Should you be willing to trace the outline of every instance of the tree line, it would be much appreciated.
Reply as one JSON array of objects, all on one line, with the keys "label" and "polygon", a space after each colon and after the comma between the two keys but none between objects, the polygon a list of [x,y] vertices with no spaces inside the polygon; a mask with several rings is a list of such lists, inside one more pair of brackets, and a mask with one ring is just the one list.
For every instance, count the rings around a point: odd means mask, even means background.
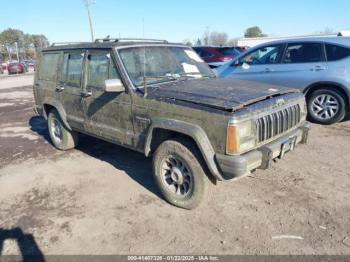
[{"label": "tree line", "polygon": [[[236,46],[238,38],[232,38],[230,39],[228,34],[224,32],[218,32],[214,31],[210,32],[208,29],[203,33],[202,37],[196,39],[195,41],[185,40],[185,43],[189,45],[194,45],[198,46],[203,45],[209,45],[222,46],[226,45],[231,46]],[[267,35],[263,33],[259,26],[252,26],[254,27],[247,28],[244,34],[244,37],[249,38],[262,37],[266,37]]]},{"label": "tree line", "polygon": [[47,47],[50,44],[46,36],[41,34],[29,34],[17,29],[8,28],[0,33],[0,60],[6,61],[7,60],[17,60],[17,53],[19,60],[28,59],[35,59],[38,52],[43,48]]}]

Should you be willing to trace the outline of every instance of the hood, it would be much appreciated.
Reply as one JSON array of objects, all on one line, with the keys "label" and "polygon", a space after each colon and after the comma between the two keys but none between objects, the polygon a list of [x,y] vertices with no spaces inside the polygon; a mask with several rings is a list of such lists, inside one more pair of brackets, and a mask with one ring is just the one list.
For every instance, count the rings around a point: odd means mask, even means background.
[{"label": "hood", "polygon": [[277,96],[289,93],[299,92],[298,90],[254,82],[220,79],[211,79],[207,80],[201,79],[172,82],[155,86],[148,87],[148,93],[147,97],[151,99],[168,100],[177,100],[201,105],[228,111],[235,111],[250,105],[267,99],[274,96]]}]

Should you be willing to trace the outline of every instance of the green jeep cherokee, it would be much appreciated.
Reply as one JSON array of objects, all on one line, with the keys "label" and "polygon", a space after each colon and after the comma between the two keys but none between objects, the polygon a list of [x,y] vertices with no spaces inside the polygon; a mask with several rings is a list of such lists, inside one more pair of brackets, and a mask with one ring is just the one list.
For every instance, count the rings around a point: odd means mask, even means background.
[{"label": "green jeep cherokee", "polygon": [[243,176],[257,169],[267,169],[275,158],[281,158],[298,144],[305,144],[308,136],[309,124],[305,121],[307,112],[304,96],[296,90],[262,84],[218,79],[212,71],[190,47],[179,44],[172,44],[165,41],[129,39],[102,39],[92,43],[78,43],[56,44],[42,51],[34,85],[34,93],[36,104],[36,111],[47,119],[49,132],[54,146],[61,150],[67,150],[76,147],[80,132],[141,152],[147,157],[153,155],[153,175],[158,186],[165,199],[172,204],[187,209],[193,209],[200,203],[210,184]]}]

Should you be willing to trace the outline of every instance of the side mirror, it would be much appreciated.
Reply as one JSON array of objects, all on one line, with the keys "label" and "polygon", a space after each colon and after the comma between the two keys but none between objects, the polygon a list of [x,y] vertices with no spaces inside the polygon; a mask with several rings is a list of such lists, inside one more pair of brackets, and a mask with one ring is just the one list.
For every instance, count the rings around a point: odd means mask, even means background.
[{"label": "side mirror", "polygon": [[250,69],[250,65],[249,64],[244,62],[242,65],[242,68],[246,70]]},{"label": "side mirror", "polygon": [[105,92],[118,92],[118,93],[126,91],[125,90],[125,88],[120,79],[108,79],[110,80],[105,80],[105,84],[104,89]]},{"label": "side mirror", "polygon": [[241,60],[236,60],[230,65],[233,67],[238,67],[242,65],[242,64]]}]

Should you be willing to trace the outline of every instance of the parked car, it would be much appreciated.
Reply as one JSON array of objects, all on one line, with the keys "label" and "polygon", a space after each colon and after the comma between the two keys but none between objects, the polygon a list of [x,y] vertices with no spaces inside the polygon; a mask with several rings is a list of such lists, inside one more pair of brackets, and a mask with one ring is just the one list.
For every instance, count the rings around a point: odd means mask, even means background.
[{"label": "parked car", "polygon": [[24,60],[23,62],[27,64],[28,67],[35,67],[36,63],[36,61],[34,60]]},{"label": "parked car", "polygon": [[5,62],[4,62],[0,64],[0,66],[3,71],[7,70],[8,64]]},{"label": "parked car", "polygon": [[232,61],[233,59],[241,54],[236,48],[232,47],[226,47],[206,46],[197,46],[193,48],[204,61],[209,64],[210,67],[215,68],[223,65],[229,61]]},{"label": "parked car", "polygon": [[104,39],[91,43],[69,44],[54,45],[42,51],[34,84],[35,110],[47,119],[49,132],[53,145],[60,150],[68,150],[77,146],[80,133],[88,134],[142,153],[146,156],[153,156],[153,176],[164,198],[173,205],[188,209],[195,208],[201,201],[211,183],[217,180],[228,180],[246,175],[256,169],[267,169],[275,158],[281,158],[299,143],[307,143],[309,124],[305,121],[307,113],[305,99],[302,93],[297,90],[274,86],[218,79],[205,62],[189,46],[153,40],[134,40]]},{"label": "parked car", "polygon": [[343,120],[349,111],[350,107],[350,37],[326,37],[322,38],[311,38],[291,40],[278,41],[257,46],[234,60],[234,61],[223,66],[216,71],[221,78],[230,79],[236,79],[254,81],[258,82],[292,87],[300,89],[306,95],[308,107],[309,118],[314,122],[322,124],[332,124]]},{"label": "parked car", "polygon": [[22,74],[26,72],[25,66],[21,63],[10,63],[8,66],[8,72],[9,76],[11,74]]},{"label": "parked car", "polygon": [[249,49],[249,47],[245,46],[236,46],[235,49],[239,51],[241,53],[243,53]]},{"label": "parked car", "polygon": [[28,72],[29,70],[29,65],[27,61],[21,61],[20,63],[24,66],[25,72]]}]

